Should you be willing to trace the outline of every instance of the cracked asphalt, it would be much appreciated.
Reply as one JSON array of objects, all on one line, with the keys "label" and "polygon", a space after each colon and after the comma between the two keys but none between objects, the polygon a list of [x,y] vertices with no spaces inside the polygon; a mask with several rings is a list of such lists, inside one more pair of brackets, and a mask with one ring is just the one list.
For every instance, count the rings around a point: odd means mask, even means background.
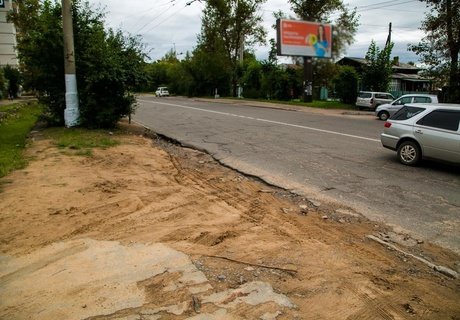
[{"label": "cracked asphalt", "polygon": [[371,219],[384,222],[394,227],[396,231],[409,233],[415,237],[435,243],[460,253],[460,167],[425,161],[418,167],[407,167],[398,163],[395,153],[382,147],[379,138],[384,123],[369,115],[344,114],[340,111],[322,111],[296,107],[279,109],[272,107],[266,108],[266,104],[241,102],[204,101],[182,98],[157,98],[150,96],[139,96],[138,101],[139,107],[133,117],[135,121],[162,135],[175,139],[184,145],[203,150],[211,154],[222,163],[247,174],[257,176],[270,183],[320,201],[334,201],[353,208]]}]

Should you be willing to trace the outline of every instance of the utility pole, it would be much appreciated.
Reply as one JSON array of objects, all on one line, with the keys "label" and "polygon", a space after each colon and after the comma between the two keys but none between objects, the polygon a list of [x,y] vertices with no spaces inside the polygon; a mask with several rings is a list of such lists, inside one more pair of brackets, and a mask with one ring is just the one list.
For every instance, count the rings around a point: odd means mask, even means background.
[{"label": "utility pole", "polygon": [[[238,44],[238,58],[240,66],[243,67],[244,45],[244,35],[241,31],[240,36],[240,40]],[[243,98],[242,94],[243,88],[243,84],[241,83],[241,79],[238,79],[238,83],[237,94],[239,99]],[[237,15],[239,4],[239,0],[236,0],[236,9],[235,15]]]},{"label": "utility pole", "polygon": [[78,94],[76,77],[75,56],[73,30],[72,11],[71,0],[62,0],[63,31],[64,37],[64,58],[65,80],[66,93],[65,94],[66,107],[64,111],[65,127],[73,127],[79,125],[79,115],[80,117],[79,109]]},{"label": "utility pole", "polygon": [[[312,57],[308,56],[304,57],[303,56],[304,67],[303,74],[304,72],[303,93],[303,102],[305,102],[309,103],[313,101],[313,61]],[[304,15],[303,20],[308,21],[314,21],[312,20],[314,19],[309,16],[305,16]]]},{"label": "utility pole", "polygon": [[389,24],[389,31],[386,43],[386,46],[389,46],[391,43],[392,26],[392,25],[391,21]]}]

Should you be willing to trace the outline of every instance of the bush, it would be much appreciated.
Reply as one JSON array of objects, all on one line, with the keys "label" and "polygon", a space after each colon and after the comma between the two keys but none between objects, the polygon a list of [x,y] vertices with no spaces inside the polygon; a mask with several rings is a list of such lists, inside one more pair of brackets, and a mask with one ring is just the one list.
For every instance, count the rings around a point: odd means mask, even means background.
[{"label": "bush", "polygon": [[19,89],[21,75],[18,69],[12,67],[8,65],[4,67],[3,72],[8,84],[7,87],[7,94],[13,98],[17,98]]},{"label": "bush", "polygon": [[[73,14],[77,84],[79,92],[80,116],[81,125],[87,127],[111,127],[122,117],[132,112],[135,100],[130,91],[144,80],[142,47],[137,39],[123,36],[121,32],[116,32],[104,28],[103,14],[94,12],[87,1],[74,0],[73,5]],[[61,5],[57,2],[32,0],[18,0],[19,11],[10,15],[10,19],[18,26],[21,31],[18,35],[18,52],[27,88],[37,91],[49,108],[51,118],[60,124],[64,123],[65,96],[63,42]]]}]

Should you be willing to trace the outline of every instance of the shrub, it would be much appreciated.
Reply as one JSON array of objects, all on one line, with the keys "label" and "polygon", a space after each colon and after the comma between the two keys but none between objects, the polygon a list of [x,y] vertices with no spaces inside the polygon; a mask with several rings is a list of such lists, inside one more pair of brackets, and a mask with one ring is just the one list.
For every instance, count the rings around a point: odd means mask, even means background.
[{"label": "shrub", "polygon": [[[129,36],[125,37],[120,31],[106,30],[104,26],[104,14],[93,11],[88,2],[75,0],[72,7],[73,13],[77,83],[79,94],[80,114],[81,125],[87,127],[111,127],[122,117],[132,112],[135,100],[130,91],[143,80],[144,76],[142,65],[144,56],[142,52],[142,47],[137,39]],[[59,2],[31,0],[18,0],[19,11],[10,14],[10,18],[18,27],[21,31],[18,35],[18,51],[26,87],[37,91],[49,108],[51,118],[61,125],[64,121],[65,97],[63,41],[61,6]]]}]

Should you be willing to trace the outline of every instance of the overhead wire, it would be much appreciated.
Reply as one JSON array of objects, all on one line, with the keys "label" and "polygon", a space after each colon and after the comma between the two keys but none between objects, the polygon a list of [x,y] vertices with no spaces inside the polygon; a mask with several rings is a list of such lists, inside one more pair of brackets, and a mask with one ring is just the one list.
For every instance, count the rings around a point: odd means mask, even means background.
[{"label": "overhead wire", "polygon": [[[136,34],[152,23],[156,21],[155,20],[159,18],[167,12],[176,5],[176,0],[171,0],[165,5],[170,4],[170,6],[161,12],[139,28],[137,30],[135,33]],[[145,13],[144,16],[146,15]]]}]

